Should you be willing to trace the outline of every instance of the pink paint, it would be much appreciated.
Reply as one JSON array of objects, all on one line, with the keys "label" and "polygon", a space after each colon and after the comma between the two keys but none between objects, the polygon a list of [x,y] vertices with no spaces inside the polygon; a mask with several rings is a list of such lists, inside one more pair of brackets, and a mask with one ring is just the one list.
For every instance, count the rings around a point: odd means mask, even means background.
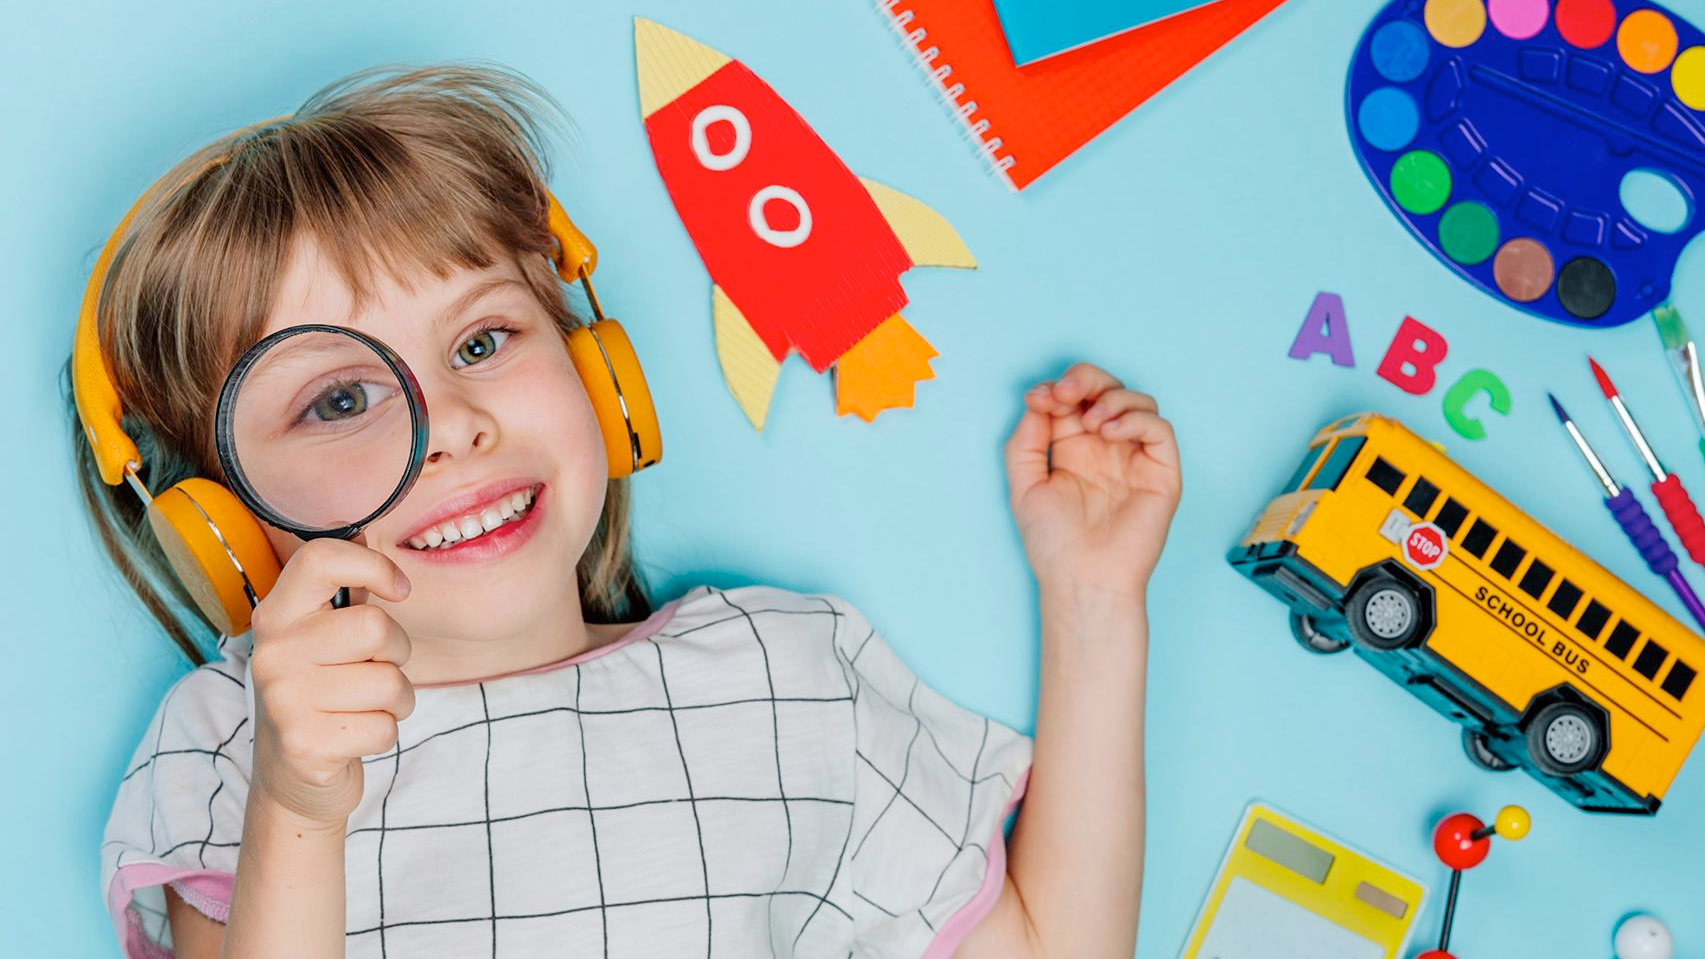
[{"label": "pink paint", "polygon": [[1547,0],[1489,0],[1488,9],[1491,22],[1498,31],[1510,39],[1523,40],[1533,37],[1543,30],[1549,17],[1550,6]]}]

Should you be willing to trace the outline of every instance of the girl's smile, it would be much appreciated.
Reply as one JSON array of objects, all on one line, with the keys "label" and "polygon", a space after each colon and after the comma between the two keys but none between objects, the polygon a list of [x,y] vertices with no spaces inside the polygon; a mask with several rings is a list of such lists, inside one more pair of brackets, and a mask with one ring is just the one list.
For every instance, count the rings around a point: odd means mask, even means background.
[{"label": "girl's smile", "polygon": [[517,488],[509,482],[497,497],[481,494],[481,504],[464,512],[450,513],[448,517],[430,524],[401,544],[409,558],[418,557],[430,562],[472,564],[489,562],[513,553],[529,541],[540,525],[544,504],[546,485],[539,484]]}]

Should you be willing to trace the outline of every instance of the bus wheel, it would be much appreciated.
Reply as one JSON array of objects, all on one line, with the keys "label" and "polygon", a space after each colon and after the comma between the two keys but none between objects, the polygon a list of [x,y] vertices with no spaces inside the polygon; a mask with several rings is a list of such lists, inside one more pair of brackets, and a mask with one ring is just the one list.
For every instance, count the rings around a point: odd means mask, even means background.
[{"label": "bus wheel", "polygon": [[1357,642],[1378,651],[1393,651],[1407,646],[1420,630],[1421,620],[1419,600],[1410,588],[1392,576],[1378,575],[1365,582],[1351,597],[1346,609],[1346,618],[1352,638]]},{"label": "bus wheel", "polygon": [[1527,730],[1527,749],[1537,765],[1547,773],[1559,776],[1573,775],[1592,768],[1602,752],[1604,737],[1597,718],[1587,709],[1571,702],[1559,701],[1546,706],[1534,717]]},{"label": "bus wheel", "polygon": [[1490,749],[1485,734],[1481,731],[1464,727],[1462,738],[1464,749],[1469,759],[1478,767],[1491,771],[1507,771],[1515,767],[1506,761]]},{"label": "bus wheel", "polygon": [[1320,631],[1312,617],[1307,614],[1292,612],[1289,618],[1291,632],[1298,643],[1305,649],[1313,653],[1324,655],[1341,652],[1350,645],[1348,641],[1338,639]]}]

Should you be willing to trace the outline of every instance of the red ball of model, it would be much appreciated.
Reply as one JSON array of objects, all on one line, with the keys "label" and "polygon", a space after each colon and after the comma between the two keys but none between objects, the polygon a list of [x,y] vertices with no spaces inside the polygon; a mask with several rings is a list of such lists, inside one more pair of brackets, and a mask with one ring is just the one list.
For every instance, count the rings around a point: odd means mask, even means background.
[{"label": "red ball of model", "polygon": [[1455,959],[1454,955],[1442,950],[1430,950],[1415,957],[1415,959]]},{"label": "red ball of model", "polygon": [[1490,846],[1488,838],[1475,839],[1472,834],[1484,828],[1484,823],[1476,817],[1467,813],[1458,813],[1447,817],[1436,828],[1433,842],[1435,853],[1444,865],[1454,870],[1469,870],[1480,864],[1487,856]]}]

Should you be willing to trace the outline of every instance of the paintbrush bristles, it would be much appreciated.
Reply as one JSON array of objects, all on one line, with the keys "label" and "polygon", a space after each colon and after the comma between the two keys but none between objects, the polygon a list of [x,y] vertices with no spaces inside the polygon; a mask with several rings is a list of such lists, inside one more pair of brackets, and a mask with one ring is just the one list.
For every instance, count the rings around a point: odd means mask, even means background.
[{"label": "paintbrush bristles", "polygon": [[1602,392],[1607,399],[1616,399],[1619,394],[1613,383],[1600,365],[1589,355],[1588,359],[1593,373]]}]

